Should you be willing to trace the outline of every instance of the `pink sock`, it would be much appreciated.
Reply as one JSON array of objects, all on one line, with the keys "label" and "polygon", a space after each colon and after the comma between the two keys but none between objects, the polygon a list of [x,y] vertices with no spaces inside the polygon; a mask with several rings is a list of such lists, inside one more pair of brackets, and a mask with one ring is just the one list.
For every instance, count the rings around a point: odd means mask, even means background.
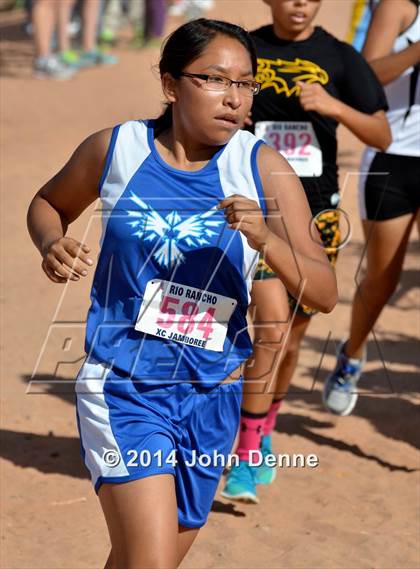
[{"label": "pink sock", "polygon": [[278,401],[273,401],[265,421],[263,428],[263,433],[265,437],[271,434],[275,427],[276,422],[277,414],[283,400],[276,400]]},{"label": "pink sock", "polygon": [[241,416],[239,441],[237,451],[240,460],[246,461],[250,461],[249,451],[258,451],[260,447],[264,424],[266,420],[266,416],[260,417],[247,417]]}]

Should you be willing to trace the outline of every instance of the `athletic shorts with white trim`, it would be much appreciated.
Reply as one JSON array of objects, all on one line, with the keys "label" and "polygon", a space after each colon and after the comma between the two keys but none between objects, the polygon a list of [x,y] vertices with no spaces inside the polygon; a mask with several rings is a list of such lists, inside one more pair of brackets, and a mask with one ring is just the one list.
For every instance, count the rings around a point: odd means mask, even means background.
[{"label": "athletic shorts with white trim", "polygon": [[[223,469],[223,460],[213,460],[215,451],[226,458],[231,451],[239,423],[242,388],[242,378],[236,381],[219,384],[215,387],[204,387],[198,383],[182,383],[159,385],[144,385],[94,360],[87,359],[78,374],[76,386],[77,417],[83,457],[97,493],[102,483],[122,483],[158,474],[172,474],[175,478],[179,522],[182,526],[196,528],[205,525]],[[207,466],[208,456],[212,458],[211,464]],[[197,459],[204,456],[205,460],[201,462]]]},{"label": "athletic shorts with white trim", "polygon": [[[339,210],[328,210],[321,212],[314,217],[314,222],[322,241],[326,253],[331,265],[335,266],[338,255],[338,249],[341,237],[339,223]],[[265,261],[261,255],[254,278],[254,282],[272,278],[277,278],[276,274]],[[292,311],[304,317],[310,317],[317,313],[317,310],[303,304],[298,304],[296,299],[288,292],[289,305]]]},{"label": "athletic shorts with white trim", "polygon": [[407,214],[414,213],[420,208],[420,158],[415,156],[406,156],[377,152],[374,156],[364,183],[361,183],[359,190],[361,194],[360,198],[362,218],[374,221],[383,221],[396,218]]}]

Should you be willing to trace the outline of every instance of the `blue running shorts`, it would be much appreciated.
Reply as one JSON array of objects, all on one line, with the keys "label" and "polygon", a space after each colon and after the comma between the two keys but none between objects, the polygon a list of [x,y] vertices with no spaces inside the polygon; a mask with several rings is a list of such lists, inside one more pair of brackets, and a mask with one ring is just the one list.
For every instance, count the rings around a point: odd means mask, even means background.
[{"label": "blue running shorts", "polygon": [[97,493],[102,483],[122,483],[158,474],[173,474],[175,478],[179,524],[194,529],[203,526],[207,519],[227,457],[231,451],[239,422],[242,391],[242,379],[228,383],[222,383],[213,388],[194,383],[183,383],[159,385],[141,384],[99,362],[87,359],[78,375],[76,385],[77,417],[83,457]]}]

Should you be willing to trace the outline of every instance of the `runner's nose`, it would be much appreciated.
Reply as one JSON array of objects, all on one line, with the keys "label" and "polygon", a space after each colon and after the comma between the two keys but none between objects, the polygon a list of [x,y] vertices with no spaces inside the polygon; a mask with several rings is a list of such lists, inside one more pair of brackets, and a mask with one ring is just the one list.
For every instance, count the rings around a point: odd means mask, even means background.
[{"label": "runner's nose", "polygon": [[234,84],[232,84],[225,92],[224,102],[229,106],[234,109],[236,109],[240,107],[241,103],[241,94],[238,85]]}]

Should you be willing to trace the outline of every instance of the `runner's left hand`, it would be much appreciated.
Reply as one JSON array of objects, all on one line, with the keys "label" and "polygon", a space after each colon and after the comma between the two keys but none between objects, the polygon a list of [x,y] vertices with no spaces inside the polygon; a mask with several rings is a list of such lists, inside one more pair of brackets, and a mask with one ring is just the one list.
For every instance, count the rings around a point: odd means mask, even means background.
[{"label": "runner's left hand", "polygon": [[246,237],[249,244],[253,249],[260,251],[266,242],[270,231],[265,222],[262,210],[256,202],[242,196],[237,195],[233,195],[219,202],[218,209],[224,209],[225,217],[231,229],[238,230]]},{"label": "runner's left hand", "polygon": [[325,116],[336,117],[339,113],[339,109],[340,101],[329,94],[319,83],[309,84],[299,81],[297,83],[301,89],[300,96],[300,103],[304,111],[314,111]]}]

